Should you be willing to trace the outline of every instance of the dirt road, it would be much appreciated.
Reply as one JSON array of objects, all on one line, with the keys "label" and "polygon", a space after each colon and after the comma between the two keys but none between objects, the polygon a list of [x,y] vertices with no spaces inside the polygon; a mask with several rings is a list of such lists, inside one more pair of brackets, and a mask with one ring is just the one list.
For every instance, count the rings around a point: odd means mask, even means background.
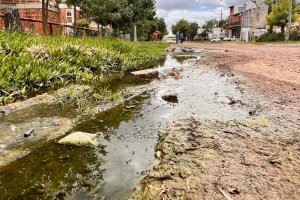
[{"label": "dirt road", "polygon": [[224,50],[227,52],[221,53],[217,53],[211,56],[213,59],[209,61],[210,65],[212,63],[219,65],[224,64],[228,65],[231,69],[245,73],[254,75],[258,75],[264,78],[290,83],[296,84],[300,85],[300,44],[282,45],[277,45],[273,44],[267,45],[253,45],[231,44],[229,43],[217,44],[188,43],[183,46],[191,48],[203,48],[215,50]]},{"label": "dirt road", "polygon": [[[187,48],[203,48],[215,50],[224,50],[224,52],[213,53],[203,55],[203,59],[198,61],[199,66],[205,65],[215,68],[222,73],[221,76],[235,77],[235,82],[243,97],[243,103],[233,97],[231,103],[233,107],[242,107],[249,110],[249,116],[246,122],[242,122],[237,119],[226,121],[220,121],[205,119],[190,118],[176,122],[160,134],[160,139],[156,149],[160,163],[147,173],[141,183],[141,187],[137,190],[132,199],[221,199],[243,199],[247,200],[262,199],[298,199],[300,192],[300,63],[300,45],[263,45],[217,44],[204,44],[190,43],[183,46]],[[177,47],[171,46],[170,51]]]}]

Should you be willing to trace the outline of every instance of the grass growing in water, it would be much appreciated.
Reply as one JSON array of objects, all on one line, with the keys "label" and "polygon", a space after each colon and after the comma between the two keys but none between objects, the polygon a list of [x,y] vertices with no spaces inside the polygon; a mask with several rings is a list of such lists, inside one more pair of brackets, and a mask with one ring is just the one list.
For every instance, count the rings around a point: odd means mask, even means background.
[{"label": "grass growing in water", "polygon": [[4,104],[12,101],[16,98],[25,97],[30,92],[36,92],[43,88],[46,88],[65,85],[71,82],[83,84],[103,80],[105,76],[115,73],[123,73],[131,70],[144,68],[145,64],[161,58],[164,54],[164,48],[168,45],[164,43],[139,43],[125,42],[119,39],[77,38],[47,37],[0,31],[0,93],[0,103]]}]

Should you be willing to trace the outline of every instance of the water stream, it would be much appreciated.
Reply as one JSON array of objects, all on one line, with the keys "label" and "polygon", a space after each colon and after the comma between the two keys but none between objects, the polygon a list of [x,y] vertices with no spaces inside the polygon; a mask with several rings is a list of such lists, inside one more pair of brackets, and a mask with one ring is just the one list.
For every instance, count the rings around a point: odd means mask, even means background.
[{"label": "water stream", "polygon": [[[105,137],[97,148],[85,147],[63,146],[52,141],[36,146],[29,155],[18,160],[0,169],[0,199],[102,199],[115,200],[128,199],[132,193],[133,189],[143,175],[143,172],[150,169],[157,163],[154,152],[158,137],[158,131],[163,130],[174,120],[193,116],[204,119],[225,121],[236,118],[242,120],[247,118],[248,112],[241,108],[229,106],[229,97],[242,100],[243,97],[237,89],[231,77],[221,76],[219,72],[206,66],[195,66],[195,61],[199,57],[192,57],[185,59],[168,55],[164,64],[159,66],[162,74],[174,68],[181,69],[179,81],[170,76],[160,79],[153,89],[123,104],[85,120],[76,126],[72,131],[80,131],[92,133],[102,132]],[[161,95],[169,90],[177,92],[179,97],[178,104],[168,103],[161,99]],[[77,112],[72,112],[70,108],[65,111],[52,109],[51,117],[70,115],[75,116]],[[22,117],[13,116],[6,118],[5,124],[27,121]],[[26,113],[41,113],[39,117],[46,117],[45,109],[27,111]],[[138,85],[142,83],[137,80]]]}]

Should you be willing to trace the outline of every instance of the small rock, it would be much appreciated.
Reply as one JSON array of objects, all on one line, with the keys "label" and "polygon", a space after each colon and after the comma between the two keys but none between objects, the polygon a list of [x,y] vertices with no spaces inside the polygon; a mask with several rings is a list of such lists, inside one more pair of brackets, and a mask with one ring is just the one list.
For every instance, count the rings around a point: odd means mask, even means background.
[{"label": "small rock", "polygon": [[15,132],[17,128],[14,124],[10,124],[12,125],[10,127],[12,132]]},{"label": "small rock", "polygon": [[171,52],[178,53],[183,53],[184,51],[184,49],[178,48],[175,49]]},{"label": "small rock", "polygon": [[274,165],[277,164],[281,164],[282,162],[283,161],[279,158],[277,158],[269,160],[270,163]]},{"label": "small rock", "polygon": [[162,95],[162,99],[166,101],[171,102],[177,103],[178,101],[178,94],[176,92],[172,91],[170,91],[166,92],[166,93]]},{"label": "small rock", "polygon": [[230,194],[240,194],[239,190],[235,187],[230,187],[227,189]]},{"label": "small rock", "polygon": [[1,110],[0,111],[0,116],[4,116],[6,114],[5,111]]},{"label": "small rock", "polygon": [[155,155],[157,159],[161,159],[162,153],[161,151],[157,151]]},{"label": "small rock", "polygon": [[137,71],[131,72],[134,76],[141,77],[158,77],[159,73],[157,68],[152,68],[154,69],[148,69]]}]

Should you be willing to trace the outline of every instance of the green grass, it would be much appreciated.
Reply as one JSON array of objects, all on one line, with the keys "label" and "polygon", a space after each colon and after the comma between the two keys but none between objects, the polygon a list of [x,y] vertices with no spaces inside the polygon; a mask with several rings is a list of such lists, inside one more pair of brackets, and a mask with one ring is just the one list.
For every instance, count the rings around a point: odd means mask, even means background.
[{"label": "green grass", "polygon": [[145,68],[146,64],[157,60],[164,56],[164,50],[168,44],[155,42],[141,43],[126,42],[118,39],[82,38],[36,36],[27,34],[0,31],[0,77],[0,103],[4,104],[12,101],[16,98],[26,98],[27,93],[35,93],[42,89],[51,87],[68,85],[70,83],[78,83],[83,84],[90,83],[94,81],[101,82],[107,76],[114,73],[123,73],[132,70]]}]

